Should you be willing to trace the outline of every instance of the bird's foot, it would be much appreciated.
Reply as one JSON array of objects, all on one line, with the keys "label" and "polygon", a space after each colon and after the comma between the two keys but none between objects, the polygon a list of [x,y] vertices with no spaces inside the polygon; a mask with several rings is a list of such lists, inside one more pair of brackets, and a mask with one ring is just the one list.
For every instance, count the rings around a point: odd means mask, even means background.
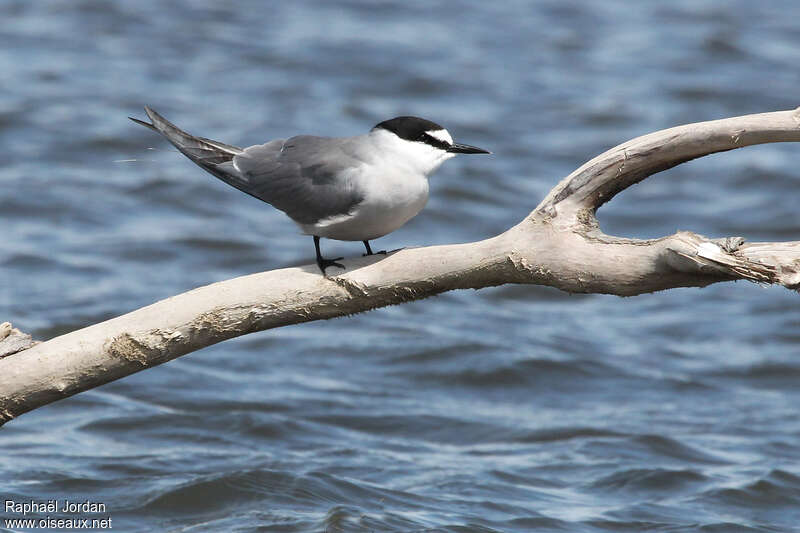
[{"label": "bird's foot", "polygon": [[325,269],[332,266],[334,266],[342,269],[346,269],[343,264],[336,262],[343,259],[343,256],[338,258],[332,259],[318,258],[317,263],[324,276],[326,274]]},{"label": "bird's foot", "polygon": [[372,253],[367,253],[361,255],[364,257],[366,257],[372,255],[386,255],[387,253],[387,251],[385,250],[381,250],[383,251],[380,251]]}]

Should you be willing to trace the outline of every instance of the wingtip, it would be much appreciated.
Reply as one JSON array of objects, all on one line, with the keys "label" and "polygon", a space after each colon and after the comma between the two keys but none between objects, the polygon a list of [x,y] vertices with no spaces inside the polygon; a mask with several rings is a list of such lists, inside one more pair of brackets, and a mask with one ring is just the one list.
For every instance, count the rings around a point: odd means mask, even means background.
[{"label": "wingtip", "polygon": [[153,124],[144,121],[133,117],[127,117],[134,122],[141,125],[157,131]]},{"label": "wingtip", "polygon": [[132,117],[127,117],[138,124],[145,126],[157,132],[161,132],[159,126],[165,124],[165,123],[171,125],[171,124],[152,108],[146,105],[145,104],[144,110],[148,117],[151,121],[151,123]]},{"label": "wingtip", "polygon": [[145,105],[144,109],[149,118],[155,123],[158,121],[165,121],[165,120],[160,114],[150,107]]}]

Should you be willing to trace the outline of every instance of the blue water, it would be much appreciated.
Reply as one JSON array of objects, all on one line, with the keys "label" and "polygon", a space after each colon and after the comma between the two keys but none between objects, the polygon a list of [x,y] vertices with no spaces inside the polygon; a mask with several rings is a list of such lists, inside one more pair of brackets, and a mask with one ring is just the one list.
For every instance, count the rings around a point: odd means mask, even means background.
[{"label": "blue water", "polygon": [[[459,292],[345,318],[278,329],[230,341],[24,415],[0,428],[0,501],[89,500],[107,505],[106,516],[117,531],[445,532],[800,531],[799,296],[788,291],[739,282],[626,298],[570,295],[546,288],[513,286]],[[495,156],[457,157],[433,176],[429,206],[404,228],[373,243],[381,249],[472,241],[495,235],[522,219],[559,180],[592,156],[634,136],[683,123],[800,106],[800,10],[794,1],[562,2],[211,2],[6,0],[0,4],[0,228],[0,317],[44,340],[210,282],[313,260],[313,245],[284,215],[204,174],[151,132],[128,121],[147,103],[191,132],[242,146],[296,133],[354,135],[393,115],[418,114],[443,124],[461,141],[491,149]],[[672,169],[626,191],[599,212],[603,228],[617,235],[652,238],[686,228],[710,236],[740,235],[752,240],[798,240],[798,145],[766,145],[713,156]],[[329,256],[361,254],[360,243],[323,243]],[[0,520],[20,517],[0,507]]]}]

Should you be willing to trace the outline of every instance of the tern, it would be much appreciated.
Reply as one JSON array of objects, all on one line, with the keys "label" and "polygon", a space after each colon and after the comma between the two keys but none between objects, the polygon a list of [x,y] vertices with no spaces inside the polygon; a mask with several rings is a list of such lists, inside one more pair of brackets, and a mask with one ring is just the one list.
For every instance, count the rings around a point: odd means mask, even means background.
[{"label": "tern", "polygon": [[488,150],[454,142],[449,132],[437,123],[419,117],[401,116],[381,122],[364,135],[340,138],[300,135],[242,148],[190,134],[180,129],[149,107],[144,108],[151,122],[128,118],[161,134],[194,163],[224,182],[283,211],[304,233],[313,237],[317,264],[324,276],[327,267],[345,268],[338,261],[343,258],[325,259],[320,252],[320,238],[348,241],[363,241],[368,256],[373,254],[369,241],[385,235],[401,227],[422,210],[429,196],[428,178],[445,161],[459,154],[491,154]]}]

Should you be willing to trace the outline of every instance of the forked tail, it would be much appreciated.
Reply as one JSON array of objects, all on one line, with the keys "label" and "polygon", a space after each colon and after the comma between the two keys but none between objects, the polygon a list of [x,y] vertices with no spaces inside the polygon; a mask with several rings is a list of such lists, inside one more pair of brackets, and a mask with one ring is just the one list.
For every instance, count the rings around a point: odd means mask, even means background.
[{"label": "forked tail", "polygon": [[145,106],[145,110],[152,123],[129,117],[133,121],[160,133],[175,146],[178,150],[204,169],[225,181],[229,181],[220,175],[220,170],[217,165],[231,161],[233,157],[244,152],[241,148],[205,138],[192,135],[180,129],[149,107]]}]

